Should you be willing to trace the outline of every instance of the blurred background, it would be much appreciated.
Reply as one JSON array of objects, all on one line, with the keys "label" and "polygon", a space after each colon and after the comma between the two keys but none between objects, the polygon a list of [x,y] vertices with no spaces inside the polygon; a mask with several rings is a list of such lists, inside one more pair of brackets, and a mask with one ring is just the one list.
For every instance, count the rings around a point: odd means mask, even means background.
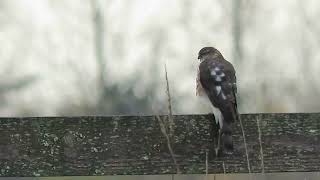
[{"label": "blurred background", "polygon": [[316,78],[320,72],[320,2],[316,0],[303,1],[299,0],[271,0],[267,1],[245,0],[195,0],[89,0],[85,1],[73,0],[64,1],[48,0],[0,0],[0,116],[48,116],[89,115],[140,114],[151,114],[166,113],[167,100],[164,67],[166,62],[168,73],[174,114],[189,114],[206,113],[209,109],[201,104],[195,94],[195,82],[198,63],[197,54],[203,46],[213,46],[220,50],[226,59],[233,63],[237,71],[239,107],[241,113],[270,112],[315,112],[320,110],[320,81]]}]

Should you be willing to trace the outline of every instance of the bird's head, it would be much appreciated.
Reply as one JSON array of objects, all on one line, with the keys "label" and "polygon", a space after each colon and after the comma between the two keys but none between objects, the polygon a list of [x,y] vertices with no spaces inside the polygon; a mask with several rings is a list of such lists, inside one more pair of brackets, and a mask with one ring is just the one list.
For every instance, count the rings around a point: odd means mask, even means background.
[{"label": "bird's head", "polygon": [[214,58],[220,56],[221,54],[216,48],[212,47],[205,47],[201,49],[198,54],[198,59],[201,61],[207,58],[207,57]]}]

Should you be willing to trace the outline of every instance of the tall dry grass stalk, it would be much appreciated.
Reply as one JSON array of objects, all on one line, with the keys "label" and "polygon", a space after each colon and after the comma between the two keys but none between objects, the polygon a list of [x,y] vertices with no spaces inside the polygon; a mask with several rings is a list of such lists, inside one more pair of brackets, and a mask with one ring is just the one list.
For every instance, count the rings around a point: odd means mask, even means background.
[{"label": "tall dry grass stalk", "polygon": [[167,129],[165,123],[166,125],[166,117],[164,116],[162,120],[161,117],[157,115],[156,117],[159,123],[160,127],[160,129],[162,133],[165,137],[167,142],[167,146],[172,159],[176,168],[176,172],[177,174],[181,174],[180,168],[175,157],[173,149],[171,145],[170,137],[169,136],[166,129]]},{"label": "tall dry grass stalk", "polygon": [[206,151],[206,159],[205,163],[206,171],[206,177],[208,174],[208,151]]},{"label": "tall dry grass stalk", "polygon": [[251,168],[250,164],[248,151],[247,146],[246,140],[245,133],[243,125],[241,116],[239,116],[239,119],[242,132],[243,138],[245,149],[247,164],[249,174],[251,174]]},{"label": "tall dry grass stalk", "polygon": [[166,63],[164,65],[165,73],[166,87],[167,101],[168,117],[169,115],[168,121],[169,119],[169,126],[170,136],[172,136],[174,132],[174,125],[172,109],[172,103],[170,89],[168,75]]},{"label": "tall dry grass stalk", "polygon": [[261,161],[261,165],[262,173],[265,173],[264,164],[264,156],[262,144],[261,131],[260,127],[260,123],[261,115],[259,115],[256,120],[257,120],[258,134],[259,134],[258,138],[260,146],[260,151]]},{"label": "tall dry grass stalk", "polygon": [[166,88],[167,100],[168,116],[163,116],[163,118],[159,117],[161,116],[156,116],[157,119],[160,126],[160,129],[162,133],[165,137],[167,142],[167,146],[172,159],[176,168],[176,172],[177,174],[181,174],[180,168],[175,157],[174,151],[171,145],[171,140],[170,140],[174,133],[174,125],[172,109],[171,97],[170,92],[169,81],[166,64],[164,66],[165,72]]},{"label": "tall dry grass stalk", "polygon": [[208,151],[207,149],[206,154],[205,166],[206,180],[208,180]]},{"label": "tall dry grass stalk", "polygon": [[226,177],[226,169],[224,161],[222,162],[223,170],[223,179],[227,178]]}]

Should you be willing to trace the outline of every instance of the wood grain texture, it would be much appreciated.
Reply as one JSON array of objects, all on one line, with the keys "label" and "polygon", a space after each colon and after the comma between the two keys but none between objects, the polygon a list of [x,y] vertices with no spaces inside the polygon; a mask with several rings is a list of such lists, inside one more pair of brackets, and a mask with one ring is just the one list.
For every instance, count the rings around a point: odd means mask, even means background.
[{"label": "wood grain texture", "polygon": [[[178,165],[182,174],[200,174],[205,173],[206,152],[209,151],[208,173],[224,173],[222,164],[224,161],[226,173],[247,173],[248,171],[242,134],[238,121],[233,125],[234,135],[235,152],[231,155],[217,158],[213,156],[212,145],[210,137],[210,124],[212,120],[210,115],[178,115],[173,117],[174,121],[174,134],[170,137],[170,142],[177,164],[173,163],[172,157],[168,149],[168,143],[160,128],[159,122],[155,116],[68,117],[6,118],[0,118],[0,176],[69,176],[96,175],[175,174]],[[264,167],[265,172],[320,171],[320,112],[310,114],[245,114],[241,115],[244,127],[252,172],[261,172],[261,157],[257,119],[260,125],[263,151]]]}]

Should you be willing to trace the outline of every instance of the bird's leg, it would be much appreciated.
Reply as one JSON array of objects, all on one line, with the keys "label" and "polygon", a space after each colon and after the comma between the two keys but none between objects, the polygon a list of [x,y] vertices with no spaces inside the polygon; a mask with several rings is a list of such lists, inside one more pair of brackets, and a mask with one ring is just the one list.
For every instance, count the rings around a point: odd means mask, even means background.
[{"label": "bird's leg", "polygon": [[216,157],[218,157],[220,149],[220,146],[221,142],[220,144],[221,139],[221,135],[222,133],[221,129],[219,129],[218,136],[217,144],[215,150]]}]

